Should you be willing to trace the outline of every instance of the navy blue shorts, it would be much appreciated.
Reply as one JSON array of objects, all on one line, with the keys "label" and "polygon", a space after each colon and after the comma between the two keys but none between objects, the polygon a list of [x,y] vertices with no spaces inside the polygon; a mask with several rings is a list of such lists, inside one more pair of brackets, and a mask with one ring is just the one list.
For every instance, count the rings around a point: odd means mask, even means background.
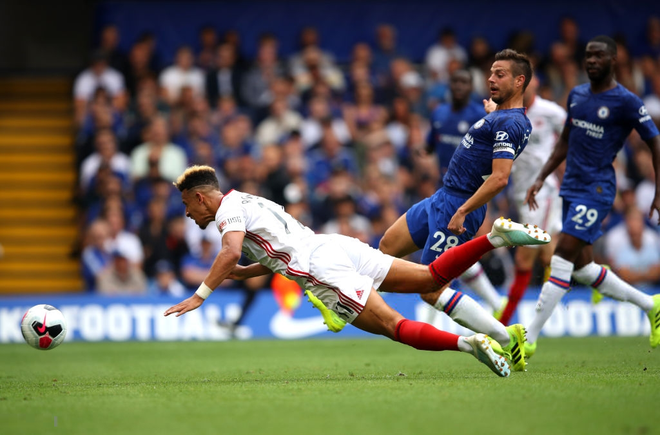
[{"label": "navy blue shorts", "polygon": [[485,205],[467,215],[464,224],[466,231],[458,237],[446,228],[458,208],[466,202],[467,198],[451,195],[441,188],[432,197],[427,198],[412,206],[406,214],[406,220],[411,237],[417,246],[423,250],[421,260],[422,264],[429,264],[443,252],[448,249],[466,242],[473,238],[483,223],[486,214],[487,206]]},{"label": "navy blue shorts", "polygon": [[611,205],[608,205],[585,199],[572,198],[563,196],[563,223],[562,232],[573,236],[589,244],[593,244],[603,233],[601,229],[602,223],[605,218],[611,210]]}]

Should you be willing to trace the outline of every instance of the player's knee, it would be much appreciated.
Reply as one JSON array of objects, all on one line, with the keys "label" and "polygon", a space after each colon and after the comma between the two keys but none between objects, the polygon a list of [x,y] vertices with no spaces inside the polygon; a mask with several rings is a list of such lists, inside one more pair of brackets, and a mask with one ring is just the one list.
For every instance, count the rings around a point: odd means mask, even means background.
[{"label": "player's knee", "polygon": [[421,299],[425,302],[434,307],[440,297],[441,291],[437,291],[435,292],[428,293],[422,294],[420,294]]}]

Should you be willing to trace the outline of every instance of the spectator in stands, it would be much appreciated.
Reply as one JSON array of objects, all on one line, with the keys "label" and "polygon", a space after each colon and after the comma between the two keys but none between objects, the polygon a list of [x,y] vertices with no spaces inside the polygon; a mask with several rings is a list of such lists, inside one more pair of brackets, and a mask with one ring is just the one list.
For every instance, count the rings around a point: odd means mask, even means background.
[{"label": "spectator in stands", "polygon": [[644,96],[645,85],[643,73],[639,66],[631,57],[628,49],[623,38],[617,38],[617,60],[614,66],[616,79],[620,84],[632,92],[640,96]]},{"label": "spectator in stands", "polygon": [[390,116],[386,126],[386,130],[388,137],[391,142],[399,152],[404,149],[408,140],[409,132],[409,125],[412,114],[409,101],[405,98],[399,96],[394,99],[392,104]]},{"label": "spectator in stands", "polygon": [[107,164],[115,175],[119,175],[124,180],[130,180],[130,160],[128,156],[118,151],[117,143],[114,133],[109,129],[105,128],[97,130],[95,137],[95,144],[96,152],[87,157],[81,164],[80,177],[80,187],[82,192],[88,192],[92,181],[96,175],[101,164]]},{"label": "spectator in stands", "polygon": [[159,100],[157,82],[154,76],[144,76],[138,83],[137,95],[131,107],[128,118],[127,135],[126,140],[121,145],[122,151],[130,155],[137,146],[143,143],[145,138],[143,136],[149,125],[156,117],[165,115],[169,110],[165,103]]},{"label": "spectator in stands", "polygon": [[268,145],[261,148],[261,160],[259,166],[259,174],[258,178],[262,188],[259,194],[279,204],[286,204],[286,199],[284,193],[285,188],[291,183],[291,179],[286,170],[283,160],[283,151],[281,147],[277,145]]},{"label": "spectator in stands", "polygon": [[155,117],[147,128],[145,134],[146,142],[134,149],[131,155],[131,176],[135,179],[139,179],[148,175],[150,166],[157,166],[159,175],[166,179],[173,181],[184,171],[187,165],[187,158],[183,149],[169,141],[169,136],[167,123],[165,119],[161,117]]},{"label": "spectator in stands", "polygon": [[149,48],[147,44],[143,42],[137,42],[130,50],[126,68],[124,73],[125,77],[126,87],[131,97],[135,98],[137,94],[140,81],[146,77],[155,77],[155,72],[150,65]]},{"label": "spectator in stands", "polygon": [[339,69],[332,64],[324,63],[323,53],[318,47],[310,46],[305,48],[301,55],[301,67],[292,75],[299,91],[304,92],[310,89],[315,83],[322,82],[326,83],[335,92],[341,92],[345,86],[343,75]]},{"label": "spectator in stands", "polygon": [[127,101],[123,74],[108,65],[108,55],[103,51],[97,50],[92,53],[90,66],[79,74],[75,80],[73,90],[75,106],[75,119],[78,126],[82,125],[88,110],[88,104],[96,92],[97,88],[102,88],[106,90],[112,99],[113,105],[117,110],[122,111],[125,109]]},{"label": "spectator in stands", "polygon": [[625,221],[608,232],[606,239],[606,253],[609,264],[616,273],[632,285],[642,287],[660,284],[660,235],[646,225],[644,215],[637,207],[630,207],[625,214]]},{"label": "spectator in stands", "polygon": [[146,47],[148,59],[150,70],[156,73],[160,72],[164,65],[163,61],[157,50],[156,51],[157,42],[155,34],[149,31],[146,31],[141,34],[136,42],[138,44],[142,44]]},{"label": "spectator in stands", "polygon": [[343,116],[352,138],[356,141],[360,141],[366,133],[368,125],[373,121],[385,121],[387,114],[384,108],[374,103],[374,92],[372,86],[367,83],[356,84],[355,99],[355,104],[345,104],[343,111]]},{"label": "spectator in stands", "polygon": [[580,38],[580,30],[576,21],[571,17],[564,17],[560,20],[559,27],[560,41],[566,49],[568,57],[581,69],[582,64],[584,60],[585,50],[586,45]]},{"label": "spectator in stands", "polygon": [[322,137],[323,125],[329,123],[338,140],[343,144],[347,144],[351,139],[349,131],[345,121],[341,118],[333,116],[327,99],[322,97],[313,97],[308,104],[308,116],[302,122],[300,130],[303,142],[306,148],[310,148],[318,143]]},{"label": "spectator in stands", "polygon": [[397,47],[397,32],[394,26],[387,24],[381,24],[376,27],[375,43],[375,48],[373,52],[373,65],[379,85],[384,84],[387,80],[387,76],[390,69],[390,62],[396,58],[401,57],[406,58],[406,54]]},{"label": "spectator in stands", "polygon": [[181,265],[181,273],[183,281],[187,288],[192,289],[196,289],[203,281],[212,265],[217,253],[213,248],[213,243],[208,237],[202,236],[200,245],[201,249],[198,254],[188,254],[183,257]]},{"label": "spectator in stands", "polygon": [[255,135],[256,143],[262,146],[279,142],[284,136],[289,134],[295,130],[300,130],[302,123],[302,116],[289,108],[287,100],[282,98],[278,98],[271,103],[270,112],[270,116],[263,120],[257,127]]},{"label": "spectator in stands", "polygon": [[167,224],[167,237],[166,242],[169,256],[169,260],[173,263],[175,273],[180,281],[181,279],[181,264],[182,260],[190,251],[190,250],[185,237],[185,219],[188,220],[182,215],[170,218]]},{"label": "spectator in stands", "polygon": [[[634,157],[635,164],[640,174],[643,178],[641,182],[636,186],[635,191],[636,205],[639,210],[650,210],[655,193],[655,176],[658,175],[654,173],[653,164],[653,156],[648,148],[640,148],[636,153]],[[650,218],[652,222],[660,222],[660,217],[655,210]]]},{"label": "spectator in stands", "polygon": [[644,56],[648,56],[656,60],[660,59],[660,18],[654,15],[648,18],[646,30],[646,37],[644,45],[639,52]]},{"label": "spectator in stands", "polygon": [[101,129],[111,129],[115,136],[120,140],[126,137],[127,131],[124,122],[123,116],[112,107],[106,92],[103,88],[98,88],[89,106],[90,108],[79,130],[76,142],[77,166],[79,167],[83,159],[93,153],[95,149],[94,142],[95,132]]},{"label": "spectator in stands", "polygon": [[307,66],[305,65],[304,54],[308,48],[318,49],[319,63],[322,69],[335,69],[336,67],[334,57],[330,52],[322,50],[320,46],[320,38],[318,30],[314,27],[308,25],[301,30],[299,38],[299,46],[300,50],[292,55],[289,60],[289,73],[295,78],[302,74],[308,72]]},{"label": "spectator in stands", "polygon": [[370,243],[372,235],[372,227],[370,221],[365,217],[357,213],[355,200],[352,196],[347,194],[339,198],[333,199],[333,207],[334,217],[325,224],[321,229],[321,233],[330,234],[336,233],[354,237],[365,243]]},{"label": "spectator in stands", "polygon": [[219,97],[217,106],[210,116],[211,123],[213,127],[219,130],[229,121],[239,115],[239,108],[234,97],[228,96]]},{"label": "spectator in stands", "polygon": [[556,42],[551,45],[549,62],[545,69],[545,73],[548,84],[552,92],[551,99],[565,108],[569,92],[574,86],[585,81],[583,73],[576,62],[567,46],[561,42]]},{"label": "spectator in stands", "polygon": [[241,71],[237,64],[237,54],[234,46],[228,43],[224,43],[218,46],[214,66],[207,72],[206,79],[206,95],[208,102],[211,107],[217,107],[219,98],[229,97],[243,105],[242,97],[240,93],[241,87]]},{"label": "spectator in stands", "polygon": [[178,280],[172,263],[167,260],[160,260],[155,265],[155,276],[148,281],[148,294],[154,296],[172,296],[181,297],[185,295],[186,289],[184,285]]},{"label": "spectator in stands", "polygon": [[645,96],[643,100],[649,116],[651,116],[654,121],[656,125],[660,125],[660,71],[655,71],[651,77],[651,91],[652,91],[649,95]]},{"label": "spectator in stands", "polygon": [[111,259],[111,255],[107,250],[110,234],[110,229],[108,223],[102,219],[97,219],[91,223],[87,229],[81,258],[82,266],[82,274],[86,292],[96,290],[96,282],[98,277],[108,266]]},{"label": "spectator in stands", "polygon": [[473,78],[473,87],[476,94],[482,97],[487,97],[489,93],[486,87],[487,82],[486,77],[490,76],[490,69],[493,63],[494,53],[489,44],[487,39],[478,35],[472,39],[469,50],[468,66]]},{"label": "spectator in stands", "polygon": [[260,36],[256,57],[254,64],[245,74],[243,78],[241,90],[242,99],[248,107],[256,111],[267,108],[272,102],[272,96],[270,90],[271,83],[276,77],[280,77],[284,75],[284,70],[278,60],[278,42],[273,34],[268,33]]},{"label": "spectator in stands", "polygon": [[131,264],[141,268],[144,260],[144,253],[142,245],[139,238],[134,234],[126,230],[125,218],[123,209],[119,206],[113,206],[104,208],[103,218],[108,222],[110,230],[110,239],[108,243],[108,249],[111,253],[116,251],[121,252],[124,257],[128,258]]},{"label": "spectator in stands", "polygon": [[[219,138],[214,130],[213,132],[207,119],[203,116],[197,114],[193,114],[188,121],[187,125],[185,125],[184,130],[174,141],[186,151],[189,161],[194,162],[199,162],[196,158],[196,145],[201,142],[208,144],[212,154],[218,153],[220,147]],[[211,165],[212,167],[215,163],[214,161]]]},{"label": "spectator in stands", "polygon": [[103,27],[100,34],[99,49],[106,53],[109,66],[125,75],[128,63],[126,55],[119,47],[120,37],[118,26],[110,24]]},{"label": "spectator in stands", "polygon": [[424,117],[429,117],[429,111],[426,102],[424,91],[424,82],[422,76],[416,71],[412,70],[405,73],[400,80],[400,86],[402,90],[401,94],[406,100],[410,106],[412,112]]},{"label": "spectator in stands", "polygon": [[233,47],[236,54],[236,64],[240,72],[246,72],[250,67],[250,63],[245,57],[242,52],[241,47],[241,39],[240,35],[238,31],[234,29],[230,29],[225,32],[222,38],[222,43],[228,43]]},{"label": "spectator in stands", "polygon": [[466,50],[458,44],[454,30],[448,27],[444,27],[439,33],[437,42],[428,49],[425,58],[425,66],[430,75],[430,79],[435,82],[448,82],[449,78],[448,65],[450,60],[455,59],[463,64],[467,64],[468,56]]},{"label": "spectator in stands", "polygon": [[216,31],[212,26],[208,25],[201,28],[199,35],[199,41],[200,49],[197,58],[196,64],[205,71],[208,71],[215,67],[216,61],[216,51],[218,43],[218,36]]},{"label": "spectator in stands", "polygon": [[140,218],[136,213],[137,212],[129,200],[126,194],[129,186],[127,180],[123,180],[113,172],[111,167],[108,164],[104,163],[100,165],[96,175],[90,180],[90,189],[82,193],[86,194],[83,198],[87,206],[86,211],[86,221],[90,222],[98,218],[103,215],[103,211],[111,204],[118,203],[128,222],[132,224],[139,222]]},{"label": "spectator in stands", "polygon": [[109,266],[98,276],[97,283],[98,294],[111,296],[132,295],[145,295],[147,292],[147,278],[139,266],[131,262],[129,258],[130,253],[121,248],[113,250],[112,259]]},{"label": "spectator in stands", "polygon": [[307,181],[311,189],[314,190],[320,185],[328,180],[333,172],[339,170],[346,171],[353,176],[357,176],[358,172],[358,165],[356,156],[352,151],[342,145],[335,135],[332,129],[327,126],[324,129],[322,138],[319,147],[310,151],[308,155]]},{"label": "spectator in stands", "polygon": [[194,96],[204,96],[205,78],[204,71],[194,65],[194,56],[192,50],[189,46],[182,46],[177,50],[174,64],[168,67],[161,72],[159,79],[162,97],[168,104],[173,105],[180,99],[182,90],[185,86],[191,88]]},{"label": "spectator in stands", "polygon": [[156,272],[155,265],[161,260],[168,259],[167,240],[167,232],[166,221],[167,205],[166,201],[159,197],[155,197],[148,203],[146,215],[138,234],[144,251],[144,260],[143,269],[148,278],[153,278]]}]

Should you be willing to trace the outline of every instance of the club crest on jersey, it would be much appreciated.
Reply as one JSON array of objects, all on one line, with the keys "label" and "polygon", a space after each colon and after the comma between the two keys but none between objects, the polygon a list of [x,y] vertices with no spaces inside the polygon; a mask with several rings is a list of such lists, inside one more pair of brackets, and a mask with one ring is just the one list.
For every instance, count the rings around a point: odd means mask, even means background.
[{"label": "club crest on jersey", "polygon": [[465,133],[468,131],[469,127],[469,126],[468,122],[463,120],[459,122],[457,128],[459,132],[464,134]]},{"label": "club crest on jersey", "polygon": [[597,113],[598,117],[602,119],[606,119],[609,115],[610,112],[608,107],[606,106],[602,106],[598,109]]},{"label": "club crest on jersey", "polygon": [[481,128],[485,122],[485,119],[482,118],[474,124],[474,128],[477,129]]}]

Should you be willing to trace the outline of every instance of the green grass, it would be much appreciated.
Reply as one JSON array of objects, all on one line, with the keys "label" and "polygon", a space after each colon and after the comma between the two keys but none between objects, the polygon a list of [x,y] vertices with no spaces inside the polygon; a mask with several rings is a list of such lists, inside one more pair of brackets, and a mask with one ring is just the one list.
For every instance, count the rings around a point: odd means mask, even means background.
[{"label": "green grass", "polygon": [[660,432],[660,351],[651,352],[646,338],[586,338],[582,339],[543,339],[526,373],[513,373],[509,379],[498,378],[472,357],[464,354],[421,352],[383,339],[345,340],[155,343],[66,343],[54,351],[40,352],[23,345],[0,345],[0,434],[103,434],[107,433],[256,434],[341,433],[370,434],[648,434]]}]

